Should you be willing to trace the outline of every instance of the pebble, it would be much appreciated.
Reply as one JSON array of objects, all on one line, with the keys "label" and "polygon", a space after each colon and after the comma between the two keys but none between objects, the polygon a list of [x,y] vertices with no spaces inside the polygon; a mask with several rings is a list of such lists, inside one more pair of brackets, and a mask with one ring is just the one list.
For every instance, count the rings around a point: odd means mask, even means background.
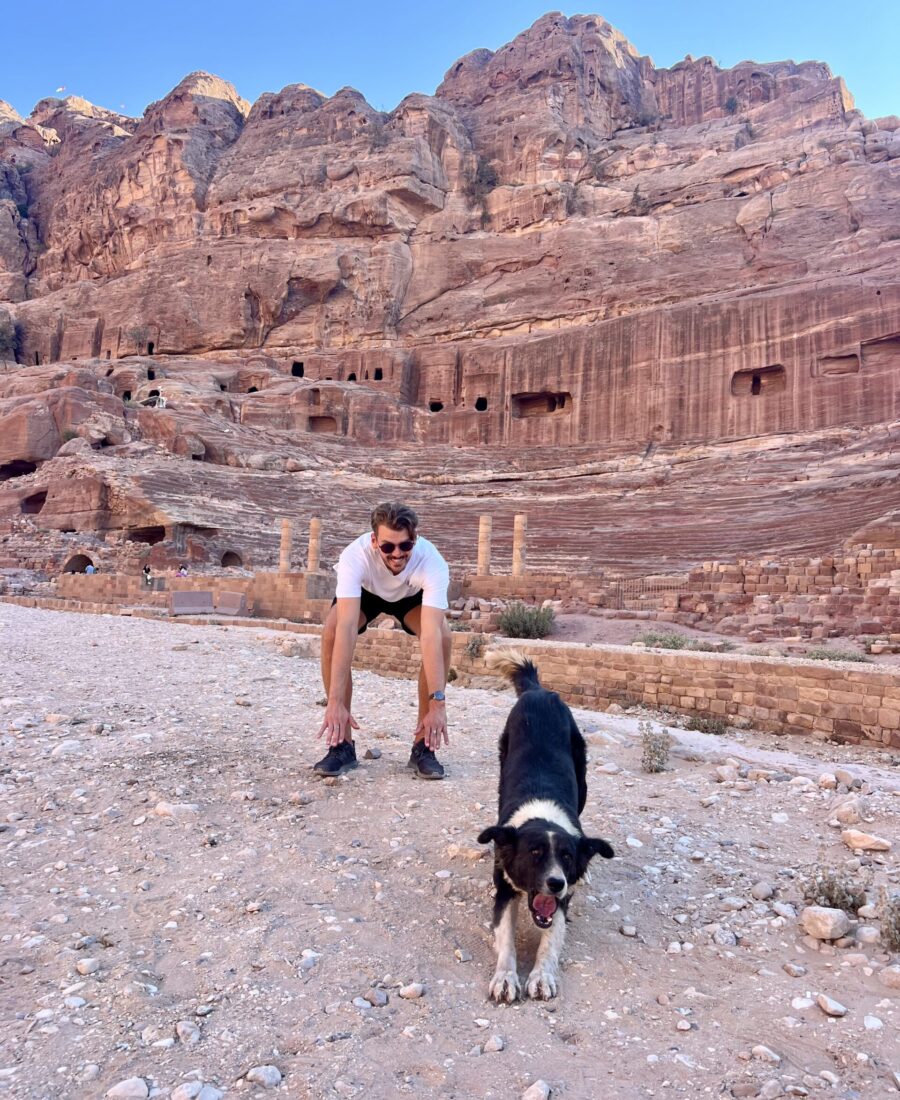
[{"label": "pebble", "polygon": [[817,994],[816,1002],[825,1014],[834,1017],[842,1017],[847,1014],[848,1009],[838,1001],[824,994]]},{"label": "pebble", "polygon": [[87,976],[95,973],[100,970],[101,965],[99,960],[95,958],[85,958],[77,961],[75,967],[76,971],[83,976]]},{"label": "pebble", "polygon": [[830,773],[822,773],[818,778],[818,786],[823,789],[835,789],[837,786],[837,780],[836,776]]},{"label": "pebble", "polygon": [[399,997],[409,1000],[421,998],[424,994],[425,988],[422,983],[415,982],[402,986],[399,990]]},{"label": "pebble", "polygon": [[551,1089],[548,1083],[542,1080],[538,1080],[526,1089],[522,1095],[521,1100],[548,1100],[551,1096]]},{"label": "pebble", "polygon": [[766,1045],[759,1044],[752,1047],[751,1052],[752,1056],[760,1060],[778,1065],[781,1061],[781,1056]]},{"label": "pebble", "polygon": [[146,1100],[149,1096],[149,1089],[145,1079],[137,1077],[131,1077],[117,1083],[108,1090],[105,1095],[110,1100]]},{"label": "pebble", "polygon": [[366,749],[364,755],[364,759],[377,760],[381,758],[382,752],[380,748],[374,746]]},{"label": "pebble", "polygon": [[775,892],[773,887],[769,882],[761,881],[754,884],[751,890],[751,894],[754,899],[761,900],[767,900],[771,898]]},{"label": "pebble", "polygon": [[281,1083],[282,1079],[281,1071],[275,1065],[261,1065],[251,1068],[245,1075],[246,1081],[252,1084],[260,1085],[264,1088],[275,1088]]},{"label": "pebble", "polygon": [[883,1020],[873,1015],[864,1015],[864,1026],[867,1031],[880,1031],[884,1026]]},{"label": "pebble", "polygon": [[176,1033],[180,1041],[186,1045],[195,1045],[200,1042],[201,1035],[201,1031],[200,1027],[191,1021],[185,1020],[179,1020],[175,1026]]},{"label": "pebble", "polygon": [[807,972],[806,968],[799,964],[788,962],[783,964],[782,968],[790,977],[803,977]]},{"label": "pebble", "polygon": [[495,1034],[490,1036],[483,1046],[483,1052],[487,1053],[494,1052],[502,1052],[505,1048],[505,1040],[500,1036]]},{"label": "pebble", "polygon": [[622,935],[629,938],[633,938],[637,936],[637,930],[635,926],[631,925],[622,925],[619,930]]}]

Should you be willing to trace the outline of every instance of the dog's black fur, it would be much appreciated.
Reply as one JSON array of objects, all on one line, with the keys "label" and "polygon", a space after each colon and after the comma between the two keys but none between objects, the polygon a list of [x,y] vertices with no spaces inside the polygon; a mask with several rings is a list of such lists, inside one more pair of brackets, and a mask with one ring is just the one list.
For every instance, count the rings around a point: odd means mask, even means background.
[{"label": "dog's black fur", "polygon": [[515,1000],[520,991],[515,973],[514,923],[519,896],[526,897],[534,924],[544,932],[535,968],[527,984],[530,996],[547,997],[556,994],[556,968],[572,887],[582,878],[594,854],[612,858],[615,852],[606,840],[584,836],[579,818],[586,801],[586,745],[569,709],[557,694],[541,688],[536,666],[513,649],[488,653],[488,663],[503,672],[513,684],[519,697],[509,716],[500,741],[499,823],[484,830],[478,837],[480,843],[494,842],[494,883],[496,892],[493,923],[497,939],[498,967],[491,985],[491,995],[499,1000]]}]

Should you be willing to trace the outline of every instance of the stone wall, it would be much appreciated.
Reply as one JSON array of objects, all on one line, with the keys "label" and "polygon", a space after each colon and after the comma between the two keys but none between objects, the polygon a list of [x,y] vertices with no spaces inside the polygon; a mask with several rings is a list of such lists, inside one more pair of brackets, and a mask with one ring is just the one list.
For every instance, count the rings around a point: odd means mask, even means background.
[{"label": "stone wall", "polygon": [[[535,660],[545,686],[557,691],[572,705],[603,710],[612,703],[664,708],[675,713],[717,718],[775,733],[799,733],[818,739],[855,743],[869,741],[900,748],[900,675],[893,669],[824,665],[814,662],[724,654],[672,653],[626,647],[529,642],[515,644]],[[370,629],[359,641],[356,663],[384,675],[413,679],[419,667],[419,651],[415,640],[396,630]],[[453,639],[452,666],[458,676],[454,682],[464,686],[490,674],[481,655],[474,655],[471,636],[456,634]]]}]

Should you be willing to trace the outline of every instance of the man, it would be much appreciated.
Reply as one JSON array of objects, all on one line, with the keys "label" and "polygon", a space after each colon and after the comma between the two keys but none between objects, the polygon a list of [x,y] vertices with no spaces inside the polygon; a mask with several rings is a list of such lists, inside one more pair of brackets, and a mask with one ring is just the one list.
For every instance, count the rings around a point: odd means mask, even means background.
[{"label": "man", "polygon": [[337,575],[336,595],[325,622],[322,640],[322,673],[327,699],[325,718],[316,737],[324,737],[329,749],[325,757],[313,766],[317,774],[334,777],[358,765],[351,730],[360,728],[351,713],[352,684],[351,665],[357,637],[381,612],[394,616],[406,632],[419,637],[422,659],[418,681],[418,720],[408,765],[420,779],[441,780],[445,772],[434,751],[449,742],[444,691],[451,650],[451,635],[445,618],[449,572],[446,562],[432,544],[417,534],[418,518],[412,509],[400,503],[383,503],[372,510],[371,529],[344,549],[335,568]]}]

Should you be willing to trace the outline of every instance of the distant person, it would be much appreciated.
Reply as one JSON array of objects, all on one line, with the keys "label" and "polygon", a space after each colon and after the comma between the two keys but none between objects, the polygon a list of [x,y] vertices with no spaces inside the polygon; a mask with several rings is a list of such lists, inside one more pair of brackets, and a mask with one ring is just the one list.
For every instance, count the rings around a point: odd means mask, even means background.
[{"label": "distant person", "polygon": [[408,634],[419,636],[422,660],[418,681],[418,719],[408,765],[419,778],[441,780],[445,773],[433,750],[449,742],[444,695],[451,650],[451,637],[445,614],[448,604],[449,569],[445,560],[431,543],[418,535],[418,518],[412,509],[400,503],[379,504],[371,514],[371,531],[360,536],[344,549],[335,568],[337,575],[336,595],[324,624],[322,639],[322,675],[327,698],[325,717],[318,734],[329,747],[327,755],[313,766],[317,775],[336,776],[358,765],[352,731],[359,728],[351,713],[352,684],[351,665],[358,635],[382,612],[393,616]]},{"label": "distant person", "polygon": [[185,564],[181,564],[176,574],[180,577],[185,577],[189,574]]},{"label": "distant person", "polygon": [[93,575],[96,571],[94,565],[90,562],[85,569],[85,573],[89,575]]},{"label": "distant person", "polygon": [[145,584],[148,588],[152,586],[152,577],[151,568],[148,563],[143,568],[142,574]]}]

